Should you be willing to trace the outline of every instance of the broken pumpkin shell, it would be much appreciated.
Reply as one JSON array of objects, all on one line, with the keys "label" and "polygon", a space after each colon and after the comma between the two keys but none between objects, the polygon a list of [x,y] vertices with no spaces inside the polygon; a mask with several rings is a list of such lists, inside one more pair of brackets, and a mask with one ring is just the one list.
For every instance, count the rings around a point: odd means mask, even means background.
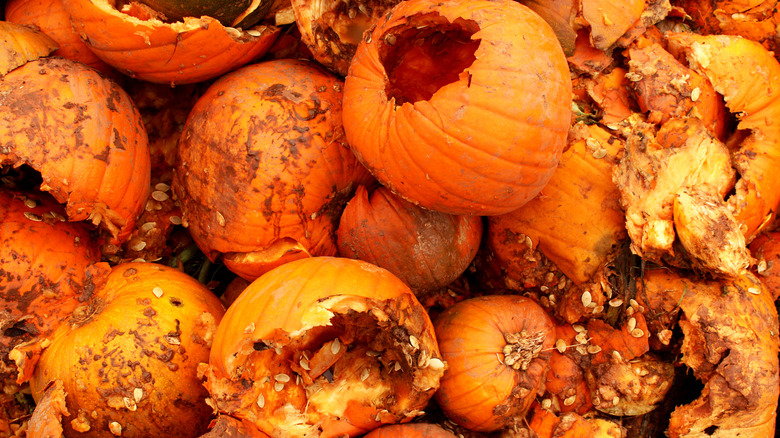
[{"label": "broken pumpkin shell", "polygon": [[3,99],[0,109],[0,165],[29,166],[40,172],[42,179],[41,190],[49,192],[60,202],[66,204],[67,217],[72,221],[88,220],[108,230],[115,241],[122,242],[131,232],[148,196],[151,176],[147,135],[138,110],[126,92],[114,82],[81,63],[57,57],[51,57],[29,62],[0,78],[0,89]]},{"label": "broken pumpkin shell", "polygon": [[441,380],[441,385],[434,397],[447,417],[462,427],[479,432],[488,432],[521,423],[523,418],[543,385],[555,339],[555,325],[544,309],[531,299],[515,295],[487,295],[458,302],[440,314],[435,321],[435,328],[441,354],[448,367]]},{"label": "broken pumpkin shell", "polygon": [[457,1],[413,0],[399,3],[364,36],[351,63],[344,90],[344,126],[348,141],[355,153],[381,183],[402,197],[427,208],[452,214],[491,215],[515,210],[535,196],[550,179],[565,145],[571,102],[571,81],[565,57],[556,37],[549,25],[529,8],[513,1]]},{"label": "broken pumpkin shell", "polygon": [[365,435],[365,438],[457,438],[456,435],[436,424],[428,423],[411,423],[407,424],[399,424],[384,426],[380,427]]},{"label": "broken pumpkin shell", "polygon": [[261,56],[271,47],[278,35],[279,27],[259,25],[251,29],[241,30],[224,26],[212,17],[186,17],[181,22],[165,23],[134,3],[129,3],[121,10],[117,10],[112,0],[64,0],[65,7],[70,15],[74,29],[100,59],[128,76],[151,82],[178,84],[199,82],[214,78],[239,67]]},{"label": "broken pumpkin shell", "polygon": [[329,257],[313,257],[287,263],[265,274],[250,284],[228,309],[215,337],[209,363],[200,368],[217,411],[254,423],[262,431],[272,436],[309,437],[363,434],[382,425],[410,421],[423,413],[446,367],[439,353],[431,320],[408,286],[388,271],[359,260]]},{"label": "broken pumpkin shell", "polygon": [[125,263],[114,267],[101,288],[71,316],[70,320],[54,334],[50,345],[44,349],[30,382],[33,396],[38,401],[51,381],[61,380],[64,384],[68,417],[62,422],[67,436],[104,437],[121,430],[122,436],[133,437],[167,436],[176,437],[196,437],[205,432],[212,410],[205,401],[208,394],[199,382],[196,371],[197,365],[208,360],[209,349],[224,309],[219,299],[201,283],[181,271],[153,263]]},{"label": "broken pumpkin shell", "polygon": [[36,25],[57,43],[59,48],[52,53],[53,56],[61,56],[87,65],[106,74],[117,74],[113,69],[94,54],[74,30],[70,22],[70,17],[66,11],[62,0],[9,0],[5,6],[5,19],[10,22],[28,25]]},{"label": "broken pumpkin shell", "polygon": [[12,70],[26,63],[49,55],[59,47],[56,41],[47,35],[37,27],[3,21],[0,21],[0,78]]},{"label": "broken pumpkin shell", "polygon": [[337,231],[337,240],[340,256],[363,260],[389,270],[411,287],[417,294],[446,286],[462,275],[478,251],[482,235],[482,220],[480,216],[451,215],[422,208],[400,198],[384,187],[378,187],[370,193],[364,186],[360,186],[343,211]]},{"label": "broken pumpkin shell", "polygon": [[[190,232],[200,248],[212,261],[221,258],[230,270],[251,281],[279,264],[299,258],[319,255],[334,256],[337,252],[335,231],[344,206],[358,185],[371,183],[373,179],[344,143],[341,107],[341,79],[312,63],[289,59],[281,59],[246,66],[220,78],[206,91],[193,108],[184,127],[178,147],[178,160],[173,186]],[[226,132],[225,120],[232,121]]]}]

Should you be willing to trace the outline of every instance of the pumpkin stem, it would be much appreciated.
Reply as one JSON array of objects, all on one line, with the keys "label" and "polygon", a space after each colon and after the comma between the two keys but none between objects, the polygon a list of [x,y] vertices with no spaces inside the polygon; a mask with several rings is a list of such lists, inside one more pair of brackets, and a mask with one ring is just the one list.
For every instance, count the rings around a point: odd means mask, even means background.
[{"label": "pumpkin stem", "polygon": [[534,333],[530,333],[524,329],[517,333],[508,333],[504,334],[505,341],[507,342],[502,351],[504,355],[504,364],[516,370],[526,370],[532,360],[538,356],[542,349],[545,336],[544,331],[538,331]]}]

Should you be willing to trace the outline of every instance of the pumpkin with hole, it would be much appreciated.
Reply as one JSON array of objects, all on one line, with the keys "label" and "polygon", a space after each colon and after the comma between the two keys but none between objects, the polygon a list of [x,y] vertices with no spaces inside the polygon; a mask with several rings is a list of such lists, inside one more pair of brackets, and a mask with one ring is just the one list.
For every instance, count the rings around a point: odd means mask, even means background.
[{"label": "pumpkin with hole", "polygon": [[218,411],[250,423],[270,436],[313,437],[357,436],[383,425],[410,421],[422,414],[437,387],[445,366],[439,352],[431,320],[408,286],[388,271],[359,260],[331,257],[312,257],[289,262],[270,271],[251,283],[229,307],[215,337],[208,364],[201,366],[201,372]]},{"label": "pumpkin with hole", "polygon": [[41,190],[49,192],[58,201],[65,204],[68,219],[74,221],[88,220],[108,231],[114,242],[123,242],[131,232],[148,196],[151,172],[147,133],[137,108],[127,93],[113,81],[81,63],[58,57],[50,57],[28,62],[0,78],[0,94],[4,96],[0,109],[0,167],[29,165],[42,175]]},{"label": "pumpkin with hole", "polygon": [[435,397],[447,417],[462,427],[479,432],[492,432],[507,426],[522,425],[523,418],[543,386],[555,340],[556,327],[553,321],[541,306],[529,298],[513,295],[486,295],[461,301],[441,313],[435,320],[435,328],[441,353],[448,366]]},{"label": "pumpkin with hole", "polygon": [[165,266],[149,263],[125,263],[114,267],[101,288],[70,317],[53,335],[51,344],[44,350],[30,381],[33,397],[38,401],[51,381],[61,380],[66,394],[66,405],[69,416],[63,419],[64,437],[97,437],[120,435],[124,437],[148,437],[152,436],[195,437],[205,432],[212,411],[205,401],[207,393],[198,380],[196,368],[199,363],[207,361],[211,344],[224,310],[220,300],[203,285],[183,272]]},{"label": "pumpkin with hole", "polygon": [[563,50],[550,26],[529,8],[511,0],[477,0],[459,1],[411,0],[399,3],[367,32],[358,47],[345,80],[344,101],[344,126],[348,142],[358,157],[380,182],[404,198],[427,208],[452,214],[493,215],[515,210],[539,193],[552,175],[565,144],[570,119],[571,81]]}]

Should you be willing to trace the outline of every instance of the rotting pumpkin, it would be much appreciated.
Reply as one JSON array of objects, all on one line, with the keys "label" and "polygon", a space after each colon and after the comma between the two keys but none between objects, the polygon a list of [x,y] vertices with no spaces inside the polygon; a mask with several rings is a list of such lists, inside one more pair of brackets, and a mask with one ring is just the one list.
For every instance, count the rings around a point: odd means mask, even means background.
[{"label": "rotting pumpkin", "polygon": [[511,0],[476,0],[460,1],[410,0],[399,3],[370,30],[365,32],[350,65],[344,88],[344,127],[348,142],[359,159],[381,183],[402,197],[427,208],[452,214],[493,215],[515,210],[535,196],[550,179],[565,145],[571,104],[571,80],[563,51],[550,26],[529,8]]},{"label": "rotting pumpkin", "polygon": [[363,261],[333,257],[313,257],[289,262],[268,272],[250,284],[228,309],[215,337],[209,362],[200,369],[217,411],[251,423],[270,436],[313,437],[357,436],[383,425],[411,421],[421,414],[438,386],[446,366],[440,356],[431,320],[408,286],[388,271]]}]

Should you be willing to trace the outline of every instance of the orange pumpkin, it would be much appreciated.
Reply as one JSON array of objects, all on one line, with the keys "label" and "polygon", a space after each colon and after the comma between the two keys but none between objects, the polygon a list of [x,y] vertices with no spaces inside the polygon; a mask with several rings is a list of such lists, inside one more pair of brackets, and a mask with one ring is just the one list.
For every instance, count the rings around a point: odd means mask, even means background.
[{"label": "orange pumpkin", "polygon": [[477,0],[459,1],[411,0],[399,3],[366,34],[351,63],[344,88],[344,126],[348,142],[358,157],[380,182],[404,198],[427,208],[452,214],[475,215],[493,215],[515,210],[535,196],[550,179],[565,145],[571,104],[571,82],[564,54],[550,26],[529,8],[511,0]]},{"label": "orange pumpkin", "polygon": [[[284,262],[312,255],[334,256],[337,252],[335,232],[341,211],[358,184],[369,184],[373,179],[345,145],[341,120],[341,80],[310,62],[281,59],[247,66],[219,79],[203,95],[192,110],[182,132],[173,187],[182,209],[184,222],[200,248],[212,261],[221,258],[230,270],[249,280]],[[226,120],[231,120],[226,134]]]},{"label": "orange pumpkin", "polygon": [[63,0],[9,0],[5,6],[5,19],[10,22],[28,25],[35,25],[57,42],[59,48],[53,52],[53,56],[61,56],[87,65],[109,75],[116,72],[96,56],[74,30],[70,23],[70,18],[64,7]]},{"label": "orange pumpkin", "polygon": [[461,426],[474,431],[489,432],[517,423],[522,425],[522,420],[543,385],[555,339],[555,325],[545,311],[531,299],[513,295],[489,295],[468,299],[457,303],[440,314],[435,321],[436,334],[439,340],[439,348],[448,368],[441,380],[441,386],[434,397],[447,417]]},{"label": "orange pumpkin", "polygon": [[53,335],[51,344],[44,350],[30,381],[33,397],[38,401],[51,381],[62,380],[65,392],[68,415],[63,424],[66,436],[95,437],[118,435],[129,437],[169,436],[174,437],[197,437],[206,430],[212,410],[205,402],[207,393],[198,380],[196,368],[199,363],[207,361],[212,340],[224,311],[220,300],[198,281],[175,269],[151,263],[125,263],[114,267],[101,288],[95,291],[92,297],[75,311],[68,321]]},{"label": "orange pumpkin", "polygon": [[[10,191],[6,188],[0,188],[0,284],[0,306],[3,310],[0,325],[0,354],[8,365],[1,367],[0,380],[5,386],[16,380],[15,369],[7,358],[11,349],[19,344],[47,338],[82,302],[88,298],[100,280],[99,276],[109,268],[100,262],[101,255],[97,244],[90,234],[87,224],[66,222],[64,209],[46,193]],[[22,364],[21,374],[25,373],[26,364]]]},{"label": "orange pumpkin", "polygon": [[780,269],[780,231],[774,230],[762,234],[755,238],[751,243],[749,248],[753,256],[757,261],[753,271],[767,288],[770,292],[775,300],[780,296],[780,275],[777,274]]},{"label": "orange pumpkin", "polygon": [[98,57],[121,72],[129,76],[151,82],[178,84],[199,82],[214,78],[239,67],[261,56],[271,47],[278,35],[279,27],[259,25],[251,29],[241,30],[224,26],[217,20],[208,16],[198,17],[186,17],[182,21],[171,23],[164,22],[147,8],[140,8],[138,3],[130,2],[119,11],[115,7],[118,3],[108,0],[63,0],[75,30]]},{"label": "orange pumpkin", "polygon": [[0,24],[0,41],[2,41],[2,46],[0,46],[0,77],[12,70],[30,61],[47,56],[53,52],[58,48],[58,43],[38,29],[20,24],[2,21]]},{"label": "orange pumpkin", "polygon": [[399,424],[380,427],[365,435],[365,438],[455,438],[457,436],[438,425],[429,423],[410,423],[408,424]]},{"label": "orange pumpkin", "polygon": [[389,271],[358,260],[329,257],[312,257],[287,263],[265,274],[250,284],[228,309],[215,337],[209,363],[200,368],[218,411],[255,424],[262,432],[272,436],[315,437],[357,436],[383,425],[410,421],[422,413],[439,384],[445,365],[439,353],[431,320],[410,289]]},{"label": "orange pumpkin", "polygon": [[41,190],[50,192],[60,203],[66,203],[67,217],[73,221],[87,220],[108,230],[115,241],[122,242],[131,232],[148,196],[151,176],[147,135],[136,107],[125,91],[115,83],[83,64],[62,58],[52,57],[29,62],[0,78],[0,89],[4,97],[0,112],[0,165],[28,165],[42,174]]},{"label": "orange pumpkin", "polygon": [[478,216],[458,216],[424,209],[398,197],[385,187],[378,187],[371,194],[361,185],[342,213],[337,233],[338,248],[341,256],[363,260],[389,270],[417,292],[423,292],[447,286],[466,270],[478,250],[482,234],[482,219]]}]

